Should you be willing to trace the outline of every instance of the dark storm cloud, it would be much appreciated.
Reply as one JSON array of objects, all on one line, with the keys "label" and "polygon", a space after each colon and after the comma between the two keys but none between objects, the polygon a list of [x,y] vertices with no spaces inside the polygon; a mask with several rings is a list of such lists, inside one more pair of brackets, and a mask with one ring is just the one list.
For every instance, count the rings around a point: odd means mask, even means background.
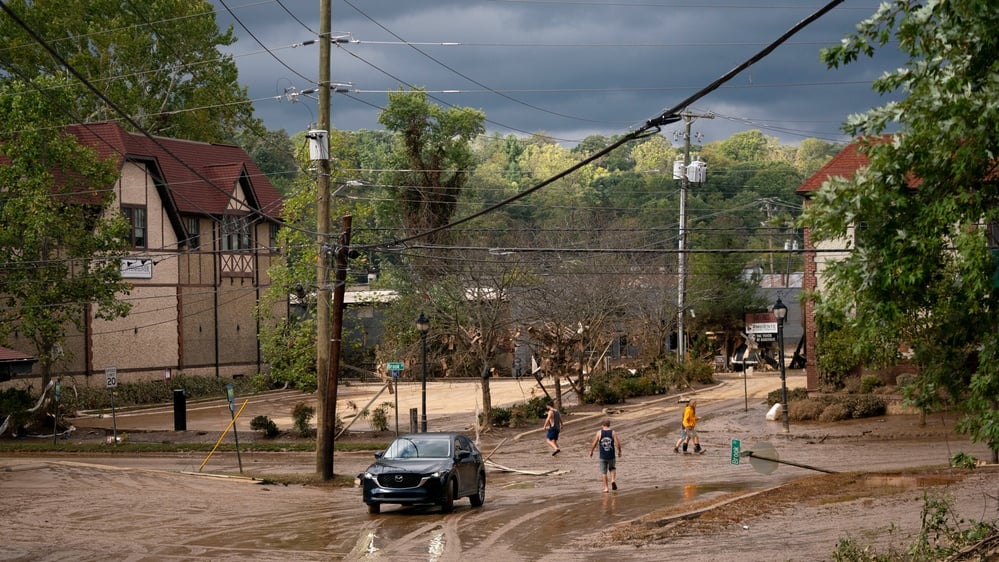
[{"label": "dark storm cloud", "polygon": [[[349,33],[356,41],[333,49],[333,81],[353,83],[350,94],[333,96],[332,123],[339,129],[379,129],[377,110],[386,103],[386,92],[410,85],[425,87],[439,103],[480,108],[486,113],[489,131],[504,134],[542,131],[569,142],[593,134],[613,135],[628,132],[687,97],[747,59],[823,5],[782,0],[746,2],[724,1],[577,1],[427,0],[395,1],[333,0],[333,32]],[[792,143],[806,137],[845,140],[838,127],[848,116],[884,102],[870,90],[870,80],[900,62],[884,55],[837,70],[829,70],[818,60],[820,48],[836,43],[876,9],[876,0],[845,2],[725,86],[695,103],[695,111],[717,113],[715,120],[698,122],[705,141],[720,140],[739,130],[758,129]],[[317,120],[315,100],[301,97],[294,103],[283,95],[287,87],[299,90],[314,87],[318,76],[318,45],[291,47],[314,38],[319,29],[319,2],[215,0],[220,25],[233,25],[239,41],[232,50],[251,98],[268,98],[255,103],[256,112],[270,128],[298,132]]]}]

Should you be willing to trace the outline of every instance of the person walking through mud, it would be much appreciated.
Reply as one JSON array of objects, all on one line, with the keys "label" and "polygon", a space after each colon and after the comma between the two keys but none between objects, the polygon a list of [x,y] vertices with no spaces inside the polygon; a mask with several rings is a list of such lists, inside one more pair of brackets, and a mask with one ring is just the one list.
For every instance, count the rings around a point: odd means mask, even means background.
[{"label": "person walking through mud", "polygon": [[556,456],[560,452],[560,448],[558,444],[558,440],[562,424],[560,413],[554,404],[549,403],[547,406],[547,415],[544,424],[543,429],[547,430],[546,435],[546,440],[549,446],[553,449],[552,456]]},{"label": "person walking through mud", "polygon": [[609,492],[608,483],[611,489],[617,490],[616,477],[616,459],[622,456],[622,447],[617,433],[610,428],[611,424],[610,419],[605,419],[596,434],[588,456],[592,457],[594,450],[600,445],[599,464],[604,493]]},{"label": "person walking through mud", "polygon": [[702,453],[705,451],[700,447],[699,438],[695,425],[699,419],[696,415],[696,399],[691,399],[684,410],[682,421],[682,434],[681,439],[674,448],[674,452],[679,452],[677,447],[680,447],[682,440],[682,449],[685,454],[688,452],[688,444],[692,441],[694,444],[694,453]]}]

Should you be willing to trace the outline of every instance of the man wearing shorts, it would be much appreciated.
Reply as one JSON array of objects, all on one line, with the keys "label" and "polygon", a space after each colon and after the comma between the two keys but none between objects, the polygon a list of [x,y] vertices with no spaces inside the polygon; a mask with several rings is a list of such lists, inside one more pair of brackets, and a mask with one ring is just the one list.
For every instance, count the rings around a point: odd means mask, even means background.
[{"label": "man wearing shorts", "polygon": [[605,419],[600,430],[598,430],[592,443],[589,454],[592,458],[594,450],[600,445],[599,464],[603,486],[603,490],[605,493],[609,491],[608,484],[610,485],[610,489],[617,490],[616,477],[616,458],[621,457],[622,449],[620,441],[615,431],[610,428],[611,423],[609,419]]}]

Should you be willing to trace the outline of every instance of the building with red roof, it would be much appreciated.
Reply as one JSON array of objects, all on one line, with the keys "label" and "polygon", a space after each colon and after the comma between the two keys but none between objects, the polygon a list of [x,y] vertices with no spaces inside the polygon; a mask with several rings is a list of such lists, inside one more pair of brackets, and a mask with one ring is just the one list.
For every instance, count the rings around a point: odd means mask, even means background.
[{"label": "building with red roof", "polygon": [[[810,205],[811,194],[819,190],[825,182],[834,177],[852,178],[858,170],[868,166],[869,161],[866,155],[862,152],[860,143],[854,142],[848,145],[801,185],[795,192],[805,198],[805,206]],[[803,294],[823,288],[823,272],[829,263],[845,258],[847,245],[844,240],[828,241],[818,244],[812,238],[810,229],[806,228],[804,232],[804,276],[802,282]],[[819,381],[818,377],[816,344],[818,335],[815,317],[814,302],[810,300],[801,303],[802,321],[804,328],[807,387],[811,391],[817,389]]]},{"label": "building with red roof", "polygon": [[[116,159],[121,176],[113,186],[116,208],[130,220],[133,251],[121,264],[122,275],[135,286],[123,299],[133,306],[127,317],[109,321],[89,317],[83,333],[71,333],[67,339],[65,361],[55,364],[53,374],[103,375],[105,367],[116,367],[119,378],[159,376],[173,372],[221,376],[251,375],[265,371],[257,338],[258,324],[255,312],[260,295],[271,283],[266,273],[276,252],[274,241],[282,204],[281,195],[241,147],[148,136],[129,132],[114,122],[70,126],[68,130],[102,157]],[[19,351],[35,351],[23,334],[7,343]]]}]

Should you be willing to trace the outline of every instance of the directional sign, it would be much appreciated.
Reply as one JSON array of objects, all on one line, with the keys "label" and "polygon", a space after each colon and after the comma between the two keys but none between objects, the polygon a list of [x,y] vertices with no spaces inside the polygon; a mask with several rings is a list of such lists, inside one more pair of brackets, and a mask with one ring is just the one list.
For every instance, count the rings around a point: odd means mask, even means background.
[{"label": "directional sign", "polygon": [[387,365],[387,369],[391,371],[400,371],[404,370],[405,366],[403,362],[389,362]]},{"label": "directional sign", "polygon": [[731,444],[731,458],[730,463],[733,465],[740,465],[741,447],[741,441],[737,439],[732,439]]},{"label": "directional sign", "polygon": [[106,388],[116,388],[118,384],[117,374],[116,371],[116,367],[105,367],[106,383]]}]

